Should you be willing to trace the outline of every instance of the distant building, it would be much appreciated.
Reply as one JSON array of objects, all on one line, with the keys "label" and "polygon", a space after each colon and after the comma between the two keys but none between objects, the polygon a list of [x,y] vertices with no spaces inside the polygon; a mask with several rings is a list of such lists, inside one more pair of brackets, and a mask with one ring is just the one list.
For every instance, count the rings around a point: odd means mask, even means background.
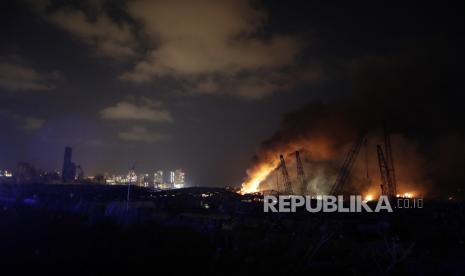
[{"label": "distant building", "polygon": [[150,183],[152,183],[151,178],[149,174],[140,174],[138,177],[138,183],[137,181],[138,186],[144,187],[147,188],[149,187]]},{"label": "distant building", "polygon": [[82,181],[84,178],[84,172],[81,166],[79,164],[76,168],[75,179],[79,181]]},{"label": "distant building", "polygon": [[174,177],[173,184],[174,188],[183,188],[185,185],[185,173],[181,169],[177,169],[174,173]]},{"label": "distant building", "polygon": [[163,183],[164,185],[163,171],[159,170],[158,171],[154,173],[154,186],[158,188],[160,188]]},{"label": "distant building", "polygon": [[75,164],[71,162],[72,156],[72,148],[70,147],[66,147],[65,149],[63,165],[62,172],[62,180],[63,182],[67,182],[74,181],[76,176],[76,166]]},{"label": "distant building", "polygon": [[169,183],[173,185],[175,180],[175,173],[174,171],[170,171],[170,174]]},{"label": "distant building", "polygon": [[40,173],[40,183],[51,184],[60,184],[62,179],[62,178],[59,172],[55,171],[49,171],[51,172],[44,171]]},{"label": "distant building", "polygon": [[33,165],[29,163],[25,162],[19,162],[17,166],[15,174],[16,182],[21,184],[38,182],[39,178],[39,175],[37,171]]},{"label": "distant building", "polygon": [[0,170],[0,183],[3,180],[11,179],[13,176],[14,175],[10,172],[6,170]]},{"label": "distant building", "polygon": [[125,185],[129,184],[136,185],[147,188],[155,188],[165,190],[163,189],[181,188],[185,186],[185,173],[180,169],[176,169],[178,170],[168,172],[169,177],[167,182],[165,179],[163,170],[158,170],[151,174],[144,173],[136,174],[134,170],[130,170],[127,175],[109,175],[106,179],[106,183],[110,185]]},{"label": "distant building", "polygon": [[114,185],[117,184],[116,176],[112,175],[105,178],[105,183],[110,185]]},{"label": "distant building", "polygon": [[137,183],[138,178],[134,170],[130,170],[128,174],[127,175],[126,179],[124,181],[125,184],[129,184],[133,185]]}]

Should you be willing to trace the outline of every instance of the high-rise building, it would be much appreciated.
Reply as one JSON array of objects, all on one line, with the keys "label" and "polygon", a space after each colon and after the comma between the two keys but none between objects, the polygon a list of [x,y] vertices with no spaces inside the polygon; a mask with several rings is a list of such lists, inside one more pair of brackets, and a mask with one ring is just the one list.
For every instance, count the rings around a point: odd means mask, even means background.
[{"label": "high-rise building", "polygon": [[65,149],[63,165],[62,172],[62,181],[65,182],[73,181],[75,179],[76,173],[76,168],[75,164],[71,162],[72,156],[72,148],[68,146]]},{"label": "high-rise building", "polygon": [[174,184],[175,178],[175,172],[174,171],[170,171],[170,176],[169,180],[170,178],[169,182],[170,184]]},{"label": "high-rise building", "polygon": [[154,186],[156,187],[160,187],[164,182],[163,173],[164,172],[160,170],[154,173]]},{"label": "high-rise building", "polygon": [[150,178],[149,174],[140,174],[138,177],[137,182],[138,186],[148,188],[151,181],[151,176]]},{"label": "high-rise building", "polygon": [[129,184],[133,185],[137,183],[137,180],[138,178],[134,170],[130,170],[128,174],[127,175],[126,182],[125,180],[126,184]]},{"label": "high-rise building", "polygon": [[185,173],[181,169],[177,169],[174,173],[174,180],[173,182],[174,188],[183,188],[185,184]]}]

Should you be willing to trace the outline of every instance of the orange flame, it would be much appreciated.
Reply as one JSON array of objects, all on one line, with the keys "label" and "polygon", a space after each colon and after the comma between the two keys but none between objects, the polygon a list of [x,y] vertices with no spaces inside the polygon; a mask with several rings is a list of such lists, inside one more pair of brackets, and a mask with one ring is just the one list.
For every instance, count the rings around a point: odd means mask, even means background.
[{"label": "orange flame", "polygon": [[290,154],[294,154],[295,151],[304,149],[307,155],[313,159],[311,160],[328,160],[334,157],[334,147],[330,139],[319,137],[309,139],[301,139],[286,143],[278,146],[280,147],[265,150],[260,152],[260,161],[247,171],[248,176],[246,181],[242,183],[241,194],[258,192],[260,184],[267,179],[268,175],[273,172],[279,163],[279,155],[282,154],[286,157]]},{"label": "orange flame", "polygon": [[258,192],[260,183],[265,180],[270,173],[275,169],[276,165],[272,164],[261,164],[260,168],[256,170],[250,175],[249,176],[248,180],[243,183],[241,189],[240,193],[242,194]]},{"label": "orange flame", "polygon": [[[247,171],[247,176],[240,189],[241,194],[258,192],[271,184],[269,176],[279,164],[279,155],[284,154],[288,169],[294,168],[295,152],[298,149],[308,162],[312,162],[311,173],[306,175],[309,183],[313,181],[318,183],[318,192],[327,192],[323,187],[331,185],[338,168],[332,164],[341,163],[353,142],[341,143],[331,135],[313,133],[290,140],[286,140],[258,150],[256,154],[257,159]],[[396,158],[396,165],[398,190],[400,196],[409,197],[414,197],[425,193],[425,183],[429,182],[423,177],[422,162],[415,148],[411,143],[400,136],[393,136],[396,148],[401,150],[403,157],[407,156],[409,158]],[[379,172],[376,151],[371,150],[382,138],[373,135],[365,149],[368,153],[365,157],[369,163],[365,164],[364,156],[359,156],[350,177],[355,180],[367,180],[366,184],[354,182],[354,188],[362,190],[376,198],[380,195]],[[365,179],[368,171],[372,179]],[[413,162],[407,162],[403,160],[413,160]],[[322,168],[329,170],[318,170]]]}]

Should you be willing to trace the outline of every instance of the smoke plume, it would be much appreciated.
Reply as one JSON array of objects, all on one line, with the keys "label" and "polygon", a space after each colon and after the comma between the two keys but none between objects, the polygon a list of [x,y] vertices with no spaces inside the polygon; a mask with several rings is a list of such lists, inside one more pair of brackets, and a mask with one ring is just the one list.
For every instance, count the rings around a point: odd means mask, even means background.
[{"label": "smoke plume", "polygon": [[269,189],[277,189],[279,174],[273,170],[279,165],[279,154],[285,155],[295,191],[299,189],[297,184],[294,151],[301,150],[306,176],[306,190],[310,193],[324,193],[328,192],[349,149],[363,129],[367,132],[367,142],[361,150],[351,174],[350,182],[345,189],[360,193],[371,192],[379,193],[380,176],[376,152],[376,144],[383,144],[382,123],[386,121],[390,129],[394,160],[400,192],[413,191],[418,194],[436,195],[445,192],[457,192],[457,185],[465,180],[463,169],[465,148],[463,143],[464,133],[460,120],[463,115],[460,94],[464,87],[461,76],[463,56],[456,48],[447,53],[437,51],[433,48],[421,51],[417,48],[388,56],[368,56],[352,60],[346,63],[342,74],[336,77],[338,82],[347,84],[346,88],[337,99],[326,101],[312,101],[298,110],[284,115],[280,129],[271,137],[262,143],[257,151],[242,187],[242,192],[250,192]]}]

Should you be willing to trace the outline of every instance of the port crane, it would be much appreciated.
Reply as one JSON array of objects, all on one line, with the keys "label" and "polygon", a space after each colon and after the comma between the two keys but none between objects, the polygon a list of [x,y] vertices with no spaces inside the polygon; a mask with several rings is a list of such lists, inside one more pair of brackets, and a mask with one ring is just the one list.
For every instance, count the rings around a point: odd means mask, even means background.
[{"label": "port crane", "polygon": [[397,193],[397,185],[395,173],[394,163],[392,153],[390,138],[390,135],[387,129],[386,122],[384,125],[384,151],[381,145],[377,145],[378,160],[381,178],[381,193],[390,197],[395,197]]},{"label": "port crane", "polygon": [[389,187],[391,186],[392,180],[389,173],[388,168],[385,157],[384,156],[382,148],[380,145],[377,145],[377,150],[378,160],[381,178],[381,194],[384,195],[389,194]]},{"label": "port crane", "polygon": [[360,150],[366,139],[366,135],[363,131],[362,133],[358,138],[349,151],[346,157],[337,177],[331,189],[330,194],[333,195],[339,195],[348,179],[356,159],[360,151]]},{"label": "port crane", "polygon": [[283,155],[280,155],[280,169],[283,179],[284,188],[284,192],[289,195],[293,194],[292,186],[286,166],[285,161]]},{"label": "port crane", "polygon": [[385,158],[387,173],[390,179],[389,186],[387,187],[388,189],[388,195],[392,197],[396,196],[397,192],[397,183],[394,165],[393,157],[390,139],[390,134],[388,130],[387,125],[388,124],[384,123],[384,148]]}]

